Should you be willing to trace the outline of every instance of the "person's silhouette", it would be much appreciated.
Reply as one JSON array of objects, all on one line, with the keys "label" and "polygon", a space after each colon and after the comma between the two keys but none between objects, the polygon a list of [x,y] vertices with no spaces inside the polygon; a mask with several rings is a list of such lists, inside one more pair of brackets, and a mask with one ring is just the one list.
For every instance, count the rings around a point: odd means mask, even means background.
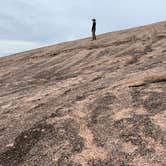
[{"label": "person's silhouette", "polygon": [[92,33],[92,40],[96,40],[96,19],[92,19],[93,24],[92,27],[92,31],[91,29]]}]

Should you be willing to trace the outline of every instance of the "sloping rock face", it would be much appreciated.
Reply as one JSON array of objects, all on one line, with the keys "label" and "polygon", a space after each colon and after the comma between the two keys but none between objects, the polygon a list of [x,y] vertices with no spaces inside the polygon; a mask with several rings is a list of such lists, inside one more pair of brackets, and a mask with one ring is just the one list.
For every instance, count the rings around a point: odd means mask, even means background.
[{"label": "sloping rock face", "polygon": [[98,36],[97,41],[90,41],[89,38],[34,50],[7,57],[0,58],[0,166],[124,166],[164,166],[166,162],[166,22],[163,22],[151,25],[118,32],[109,33]]}]

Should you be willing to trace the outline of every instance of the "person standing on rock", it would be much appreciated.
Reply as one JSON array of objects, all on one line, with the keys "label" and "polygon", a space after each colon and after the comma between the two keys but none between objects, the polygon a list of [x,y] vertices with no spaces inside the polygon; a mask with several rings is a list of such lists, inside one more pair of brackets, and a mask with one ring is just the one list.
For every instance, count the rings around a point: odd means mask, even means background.
[{"label": "person standing on rock", "polygon": [[92,40],[96,40],[96,19],[92,19],[93,24],[92,27],[92,31],[91,29],[92,33]]}]

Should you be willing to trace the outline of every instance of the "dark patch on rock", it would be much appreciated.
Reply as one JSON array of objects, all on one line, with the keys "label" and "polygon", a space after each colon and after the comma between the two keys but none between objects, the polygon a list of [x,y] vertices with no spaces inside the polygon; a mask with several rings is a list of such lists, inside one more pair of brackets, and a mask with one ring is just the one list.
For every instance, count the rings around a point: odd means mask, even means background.
[{"label": "dark patch on rock", "polygon": [[90,50],[99,48],[101,47],[95,44],[91,44],[88,48]]},{"label": "dark patch on rock", "polygon": [[104,56],[109,56],[110,54],[110,47],[109,49],[105,49],[101,51],[97,54],[97,58],[100,58]]},{"label": "dark patch on rock", "polygon": [[89,107],[90,110],[92,110],[91,119],[90,117],[91,121],[91,124],[93,124],[97,123],[97,120],[98,116],[104,114],[106,111],[111,110],[111,105],[115,104],[116,101],[117,103],[117,99],[114,95],[108,94],[104,96],[100,98],[99,98],[92,103]]},{"label": "dark patch on rock", "polygon": [[152,148],[147,148],[147,147],[143,145],[144,146],[140,146],[135,152],[135,154],[137,154],[143,156],[149,156],[154,154],[155,152],[156,151]]},{"label": "dark patch on rock", "polygon": [[65,80],[71,78],[77,77],[79,74],[80,73],[73,73],[66,70],[68,69],[61,70],[57,72],[55,68],[51,68],[51,69],[43,71],[42,71],[38,73],[33,77],[36,79],[45,79],[47,83],[47,81],[52,81],[54,80],[55,82],[55,80],[58,81]]},{"label": "dark patch on rock", "polygon": [[97,72],[103,72],[106,73],[104,72],[109,73],[114,72],[118,70],[119,68],[120,70],[119,61],[117,61],[112,63],[110,64],[112,65],[107,65],[105,66],[101,65],[97,66],[96,71]]},{"label": "dark patch on rock", "polygon": [[96,77],[93,79],[92,78],[92,82],[96,81],[102,78],[103,77],[100,76]]},{"label": "dark patch on rock", "polygon": [[28,130],[23,132],[15,139],[14,146],[9,148],[4,152],[0,154],[0,165],[5,166],[10,166],[17,165],[24,160],[24,159],[27,154],[43,136],[49,134],[47,133],[53,132],[54,129],[52,125],[43,124],[41,123],[37,124],[32,128]]},{"label": "dark patch on rock", "polygon": [[[145,139],[147,138],[151,138],[158,142],[162,145],[164,146],[165,135],[164,131],[161,130],[159,126],[155,125],[151,120],[149,115],[137,115],[133,114],[131,118],[125,118],[115,121],[111,118],[113,116],[107,112],[109,108],[110,107],[104,107],[102,111],[100,106],[100,111],[93,114],[93,110],[92,112],[91,121],[89,125],[91,129],[94,136],[94,140],[93,140],[96,145],[101,147],[105,147],[110,140],[115,139],[119,139],[119,145],[121,145],[123,142],[128,143],[132,143],[134,147],[135,146],[137,147],[135,151],[129,154],[122,151],[120,146],[118,148],[113,146],[112,149],[112,153],[117,155],[113,156],[116,157],[108,161],[94,160],[88,162],[92,165],[95,163],[97,165],[106,165],[107,162],[109,166],[110,165],[116,165],[123,164],[125,165],[135,157],[142,156],[147,156],[156,155],[156,152],[157,153],[153,147],[149,146],[149,142]],[[109,103],[108,96],[102,100],[105,101],[108,105]],[[116,158],[120,157],[120,159]]]},{"label": "dark patch on rock", "polygon": [[164,77],[161,77],[157,78],[153,78],[148,80],[144,80],[144,81],[137,84],[131,85],[128,87],[136,87],[134,88],[144,86],[151,84],[161,83],[165,83],[166,82],[166,78]]},{"label": "dark patch on rock", "polygon": [[159,78],[161,79],[157,79],[150,81],[153,83],[165,83],[166,82],[166,78]]},{"label": "dark patch on rock", "polygon": [[82,150],[84,146],[84,141],[82,137],[78,136],[76,136],[78,137],[73,140],[72,141],[73,149],[72,147],[72,152],[75,153],[80,153]]},{"label": "dark patch on rock", "polygon": [[143,83],[132,85],[128,86],[131,87],[135,87],[136,88],[137,87],[146,86],[147,84],[143,82]]},{"label": "dark patch on rock", "polygon": [[144,50],[146,54],[153,51],[152,46],[151,45],[147,45]]},{"label": "dark patch on rock", "polygon": [[139,56],[137,55],[133,55],[131,59],[126,62],[125,66],[134,64],[138,62],[139,58]]},{"label": "dark patch on rock", "polygon": [[166,50],[163,50],[162,53],[165,53],[166,51]]},{"label": "dark patch on rock", "polygon": [[55,52],[57,53],[53,53],[48,56],[54,57],[60,54],[59,52]]},{"label": "dark patch on rock", "polygon": [[64,94],[65,95],[66,95],[72,91],[72,89],[69,89],[65,91]]},{"label": "dark patch on rock", "polygon": [[58,159],[57,164],[57,166],[83,166],[81,164],[73,162],[74,161],[71,161],[69,156],[67,155],[62,155],[62,157]]},{"label": "dark patch on rock", "polygon": [[71,110],[67,108],[66,109],[64,108],[58,108],[55,112],[51,113],[52,114],[48,117],[51,118],[58,117],[62,117],[66,115],[71,112]]},{"label": "dark patch on rock", "polygon": [[120,40],[112,43],[112,45],[116,45],[117,46],[126,44],[132,42],[132,39],[127,39],[125,40],[121,40],[120,42]]},{"label": "dark patch on rock", "polygon": [[80,153],[82,150],[84,146],[84,142],[83,138],[78,135],[79,129],[79,128],[78,124],[71,119],[70,119],[68,120],[67,120],[58,127],[55,129],[57,134],[56,134],[55,138],[57,143],[62,141],[65,140],[69,140],[69,141],[72,146],[71,152],[74,153]]},{"label": "dark patch on rock", "polygon": [[76,97],[76,101],[81,101],[85,99],[86,97],[82,95],[83,96],[79,95],[77,96]]},{"label": "dark patch on rock", "polygon": [[100,98],[95,101],[98,105],[112,105],[116,100],[117,102],[117,100],[116,96],[110,94],[106,94],[106,95]]},{"label": "dark patch on rock", "polygon": [[[152,123],[149,116],[143,115],[135,115],[131,118],[127,118],[124,122],[124,119],[120,120],[123,125],[121,125],[119,138],[120,137],[124,142],[130,142],[134,145],[138,146],[137,152],[136,152],[139,156],[139,154],[150,155],[150,153],[155,153],[155,150],[151,147],[152,148],[148,148],[148,143],[146,139],[143,139],[149,137],[154,139],[156,142],[160,142],[161,145],[162,143],[163,138],[164,140],[165,135],[163,131],[156,125]],[[117,127],[117,125],[114,126]],[[118,127],[119,129],[119,126]]]},{"label": "dark patch on rock", "polygon": [[0,132],[3,132],[6,128],[7,127],[2,127],[1,129],[0,127]]},{"label": "dark patch on rock", "polygon": [[65,73],[67,72],[63,73],[59,72],[61,73],[57,73],[50,79],[53,80],[58,80],[56,81],[65,80],[70,78],[74,78],[78,76],[80,74],[78,73]]},{"label": "dark patch on rock", "polygon": [[148,46],[145,46],[144,50],[139,50],[133,49],[128,51],[122,54],[126,55],[130,55],[131,59],[126,62],[125,66],[130,65],[132,65],[138,63],[140,58],[144,55],[148,53],[153,51],[151,47],[151,45],[146,45]]},{"label": "dark patch on rock", "polygon": [[132,101],[132,105],[134,108],[138,108],[142,106],[141,94],[143,90],[145,87],[141,86],[135,86],[137,87],[132,87],[131,91],[130,94],[131,92]]},{"label": "dark patch on rock", "polygon": [[135,145],[139,145],[138,146],[142,144],[144,144],[142,137],[134,131],[132,132],[133,131],[129,131],[125,132],[123,134],[123,131],[120,135],[120,138],[122,138],[124,142],[130,142]]},{"label": "dark patch on rock", "polygon": [[143,106],[151,113],[156,113],[154,114],[159,113],[161,113],[159,112],[165,111],[166,107],[166,101],[165,103],[166,99],[166,93],[155,92],[151,92],[148,98],[143,101]]},{"label": "dark patch on rock", "polygon": [[[34,110],[39,109],[43,109],[41,108],[45,106],[45,103],[41,103],[37,105],[32,109]],[[42,99],[37,99],[40,101]]]},{"label": "dark patch on rock", "polygon": [[157,40],[159,40],[166,39],[166,35],[164,34],[157,34]]},{"label": "dark patch on rock", "polygon": [[124,152],[120,152],[118,149],[114,149],[111,153],[109,158],[108,156],[108,158],[104,160],[96,159],[89,160],[88,163],[89,166],[130,166],[129,162],[130,163],[132,161],[133,157],[130,155]]},{"label": "dark patch on rock", "polygon": [[[63,122],[59,123],[57,123],[54,127],[43,122],[35,125],[30,129],[20,134],[15,140],[14,146],[9,148],[4,152],[0,155],[0,165],[5,166],[9,166],[18,165],[24,162],[29,163],[30,165],[35,163],[36,165],[40,165],[41,163],[45,163],[45,160],[49,160],[49,156],[48,158],[49,153],[43,154],[42,152],[43,144],[45,144],[49,147],[53,146],[58,147],[62,147],[64,148],[59,151],[55,151],[54,153],[58,153],[59,158],[55,164],[59,165],[74,166],[79,166],[79,164],[74,162],[70,159],[73,154],[80,153],[82,150],[84,146],[84,142],[83,138],[79,136],[79,126],[75,121],[71,119],[68,119]],[[66,146],[61,146],[68,141],[70,143]],[[48,161],[51,162],[49,163],[48,164],[52,163],[52,161]],[[35,148],[34,150],[32,149]]]},{"label": "dark patch on rock", "polygon": [[114,107],[116,107],[118,108],[121,104],[117,98],[117,97],[111,94],[107,94],[102,97],[99,98],[89,105],[89,109],[92,110],[92,111],[88,118],[88,125],[91,129],[94,136],[94,138],[93,140],[96,145],[102,147],[104,147],[107,141],[108,137],[114,133],[114,129],[112,128],[113,118],[112,120],[113,111],[112,111]]},{"label": "dark patch on rock", "polygon": [[[89,160],[87,164],[89,165],[87,166],[104,166],[105,163],[103,163],[105,162],[99,159],[92,159],[90,160]],[[111,165],[110,164],[110,166],[111,166]]]}]

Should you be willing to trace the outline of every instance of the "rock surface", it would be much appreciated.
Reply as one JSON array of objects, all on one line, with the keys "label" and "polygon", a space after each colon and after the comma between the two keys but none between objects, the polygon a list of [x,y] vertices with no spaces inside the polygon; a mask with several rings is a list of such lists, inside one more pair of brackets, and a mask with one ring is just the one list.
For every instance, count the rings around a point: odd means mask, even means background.
[{"label": "rock surface", "polygon": [[159,23],[127,30],[99,35],[97,41],[90,41],[89,38],[42,48],[6,57],[0,58],[0,166],[124,166],[165,166],[166,160],[166,22]]}]

